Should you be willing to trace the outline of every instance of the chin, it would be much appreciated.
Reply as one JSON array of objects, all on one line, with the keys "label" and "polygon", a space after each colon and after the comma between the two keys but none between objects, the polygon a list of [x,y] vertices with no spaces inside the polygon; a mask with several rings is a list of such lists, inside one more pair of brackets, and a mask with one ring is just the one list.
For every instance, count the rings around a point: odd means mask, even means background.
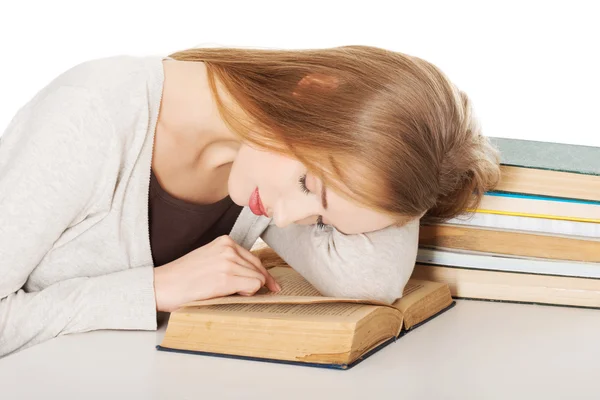
[{"label": "chin", "polygon": [[249,205],[249,194],[248,197],[244,199],[240,198],[240,196],[236,196],[235,194],[231,193],[229,195],[231,199],[236,205],[245,207]]},{"label": "chin", "polygon": [[238,190],[237,190],[230,185],[228,189],[229,195],[232,201],[236,204],[240,206],[244,206],[244,207],[249,205],[249,200],[251,192],[246,193],[238,188]]}]

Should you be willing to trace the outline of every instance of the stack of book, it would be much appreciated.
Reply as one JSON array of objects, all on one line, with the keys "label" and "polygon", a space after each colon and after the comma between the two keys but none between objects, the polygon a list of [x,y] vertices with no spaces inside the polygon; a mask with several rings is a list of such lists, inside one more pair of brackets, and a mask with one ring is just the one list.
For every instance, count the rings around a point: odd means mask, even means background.
[{"label": "stack of book", "polygon": [[501,181],[494,191],[486,193],[478,209],[466,217],[458,217],[441,224],[421,224],[418,255],[413,278],[449,283],[453,297],[588,307],[600,308],[600,148],[514,139],[491,138],[492,143],[501,151]]}]

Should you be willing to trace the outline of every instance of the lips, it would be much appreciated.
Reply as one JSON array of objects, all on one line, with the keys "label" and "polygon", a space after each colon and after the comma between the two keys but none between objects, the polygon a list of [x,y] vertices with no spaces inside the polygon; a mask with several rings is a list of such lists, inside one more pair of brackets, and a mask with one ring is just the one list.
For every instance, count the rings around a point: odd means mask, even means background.
[{"label": "lips", "polygon": [[267,214],[262,203],[258,189],[257,187],[252,193],[249,199],[249,207],[254,214],[257,215],[267,216]]}]

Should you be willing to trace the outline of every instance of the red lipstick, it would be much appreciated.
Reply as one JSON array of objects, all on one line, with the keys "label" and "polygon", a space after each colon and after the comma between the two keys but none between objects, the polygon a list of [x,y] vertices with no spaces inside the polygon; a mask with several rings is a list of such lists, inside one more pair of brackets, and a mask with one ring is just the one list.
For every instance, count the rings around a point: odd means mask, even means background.
[{"label": "red lipstick", "polygon": [[255,215],[259,215],[268,216],[266,212],[262,203],[258,189],[257,187],[252,193],[249,199],[249,207],[251,210]]}]

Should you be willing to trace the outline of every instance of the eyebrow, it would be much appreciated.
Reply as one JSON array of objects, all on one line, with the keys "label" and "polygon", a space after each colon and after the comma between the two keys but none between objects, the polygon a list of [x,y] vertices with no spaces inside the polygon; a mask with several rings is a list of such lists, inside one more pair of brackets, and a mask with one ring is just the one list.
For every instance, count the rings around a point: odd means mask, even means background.
[{"label": "eyebrow", "polygon": [[327,189],[323,182],[321,182],[321,203],[324,209],[327,210],[328,206],[327,201]]}]

